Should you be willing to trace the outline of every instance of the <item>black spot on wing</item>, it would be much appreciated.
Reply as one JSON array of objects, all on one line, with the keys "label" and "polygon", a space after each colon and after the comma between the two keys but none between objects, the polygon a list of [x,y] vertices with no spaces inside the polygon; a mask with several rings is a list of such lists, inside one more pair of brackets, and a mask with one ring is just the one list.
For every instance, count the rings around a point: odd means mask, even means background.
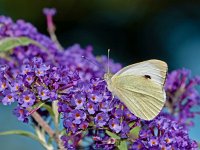
[{"label": "black spot on wing", "polygon": [[143,76],[147,79],[151,79],[151,76],[149,75],[145,75]]}]

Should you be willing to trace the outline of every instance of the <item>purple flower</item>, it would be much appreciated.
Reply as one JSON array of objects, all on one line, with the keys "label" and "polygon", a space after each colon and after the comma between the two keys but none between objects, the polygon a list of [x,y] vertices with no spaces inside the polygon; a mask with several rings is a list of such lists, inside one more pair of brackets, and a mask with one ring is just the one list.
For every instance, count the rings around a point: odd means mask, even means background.
[{"label": "purple flower", "polygon": [[32,68],[29,64],[26,64],[22,65],[21,71],[22,69],[22,74],[29,74],[27,73],[32,72]]},{"label": "purple flower", "polygon": [[44,88],[44,87],[41,86],[37,88],[38,90],[39,98],[40,96],[41,100],[46,100],[50,98],[50,91],[49,90]]},{"label": "purple flower", "polygon": [[126,119],[131,120],[136,120],[138,118],[130,112],[126,107],[123,111],[124,113],[124,117],[125,115]]},{"label": "purple flower", "polygon": [[11,102],[12,104],[15,100],[15,96],[14,93],[5,92],[8,93],[6,95],[2,100],[3,105],[11,105]]},{"label": "purple flower", "polygon": [[28,118],[27,118],[29,113],[28,112],[27,110],[18,106],[18,107],[13,110],[13,114],[17,116],[18,120],[22,121],[26,123],[28,122]]},{"label": "purple flower", "polygon": [[122,129],[122,125],[121,127],[119,119],[110,119],[109,122],[109,126],[114,132],[119,133]]},{"label": "purple flower", "polygon": [[113,108],[113,106],[110,101],[103,101],[99,103],[99,109],[103,112],[108,112],[112,110]]},{"label": "purple flower", "polygon": [[84,105],[86,99],[84,95],[80,94],[78,95],[76,95],[75,99],[76,109],[84,109],[83,105]]},{"label": "purple flower", "polygon": [[96,92],[92,92],[94,93],[90,93],[89,92],[88,97],[91,102],[97,103],[102,101],[103,100],[103,96],[100,94]]},{"label": "purple flower", "polygon": [[77,125],[70,120],[66,119],[65,119],[63,123],[64,127],[70,131],[70,132],[75,133],[78,129]]},{"label": "purple flower", "polygon": [[87,129],[87,128],[89,124],[89,123],[85,121],[83,122],[79,125],[79,128],[83,130]]},{"label": "purple flower", "polygon": [[144,144],[139,140],[136,140],[133,144],[131,148],[135,150],[141,150],[146,149]]},{"label": "purple flower", "polygon": [[112,113],[115,118],[121,118],[123,115],[123,110],[120,108],[116,108],[112,110]]},{"label": "purple flower", "polygon": [[26,108],[32,106],[35,102],[36,99],[35,98],[34,94],[28,91],[27,91],[23,93],[19,101],[19,102],[21,105],[21,106]]},{"label": "purple flower", "polygon": [[20,80],[17,80],[13,83],[11,83],[10,88],[11,92],[15,92],[19,91],[23,84],[24,83]]},{"label": "purple flower", "polygon": [[42,76],[46,75],[46,71],[50,69],[50,66],[47,66],[43,64],[44,65],[41,65],[37,68],[35,68],[35,72],[36,76],[40,77],[44,77]]},{"label": "purple flower", "polygon": [[84,111],[76,109],[72,111],[70,115],[73,119],[73,123],[78,124],[79,124],[86,119],[86,115]]},{"label": "purple flower", "polygon": [[0,92],[4,91],[8,86],[7,81],[3,79],[4,80],[0,80]]},{"label": "purple flower", "polygon": [[156,137],[151,137],[151,139],[149,140],[149,144],[152,148],[153,147],[158,145],[158,141]]},{"label": "purple flower", "polygon": [[98,113],[95,118],[95,123],[100,127],[104,126],[107,122],[109,119],[109,117],[107,113],[101,112],[102,113]]},{"label": "purple flower", "polygon": [[35,77],[33,73],[30,73],[25,76],[25,80],[29,85],[33,83],[35,79]]},{"label": "purple flower", "polygon": [[97,112],[97,107],[94,103],[90,102],[88,102],[87,105],[87,110],[89,114],[95,114],[96,110]]}]

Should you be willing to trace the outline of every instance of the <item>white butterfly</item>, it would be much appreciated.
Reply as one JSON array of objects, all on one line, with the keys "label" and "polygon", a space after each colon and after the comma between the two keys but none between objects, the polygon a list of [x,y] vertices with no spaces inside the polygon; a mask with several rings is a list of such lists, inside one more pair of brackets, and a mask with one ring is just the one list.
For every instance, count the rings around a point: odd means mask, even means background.
[{"label": "white butterfly", "polygon": [[[160,60],[158,60],[152,59],[154,60],[149,60],[142,62],[134,64],[128,66],[123,68],[115,74],[113,75],[109,73],[109,68],[107,73],[104,75],[104,79],[106,80],[109,91],[110,91],[121,100],[134,115],[142,119],[147,120],[151,120],[158,115],[162,108],[163,108],[166,98],[166,94],[163,87],[165,82],[167,69],[168,68],[166,63]],[[108,53],[108,57],[109,59],[109,55]]]}]

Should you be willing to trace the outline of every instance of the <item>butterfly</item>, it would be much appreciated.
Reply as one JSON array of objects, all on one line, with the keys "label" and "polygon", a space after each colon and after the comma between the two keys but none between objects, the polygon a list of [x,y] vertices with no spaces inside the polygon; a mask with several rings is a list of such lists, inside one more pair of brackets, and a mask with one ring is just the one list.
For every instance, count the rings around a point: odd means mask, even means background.
[{"label": "butterfly", "polygon": [[[106,81],[108,90],[115,96],[117,96],[121,102],[123,102],[128,109],[132,113],[136,116],[142,119],[147,120],[151,120],[157,116],[163,107],[165,103],[166,99],[166,94],[164,89],[164,85],[166,77],[167,70],[168,68],[167,64],[163,61],[154,59],[150,60],[149,60],[134,64],[128,66],[123,68],[113,75],[108,71],[104,76],[104,80]],[[109,51],[108,53],[108,60],[109,58]]]}]

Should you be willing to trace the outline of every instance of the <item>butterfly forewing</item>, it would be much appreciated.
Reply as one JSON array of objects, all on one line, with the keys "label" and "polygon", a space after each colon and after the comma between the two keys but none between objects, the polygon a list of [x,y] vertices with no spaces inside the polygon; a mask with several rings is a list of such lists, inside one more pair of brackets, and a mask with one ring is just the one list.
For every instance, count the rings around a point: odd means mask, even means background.
[{"label": "butterfly forewing", "polygon": [[111,83],[110,87],[111,87],[113,92],[127,107],[130,111],[138,117],[146,120],[150,120],[157,116],[161,110],[165,102],[166,97],[165,92],[163,89],[163,86],[165,79],[167,69],[167,65],[163,62],[158,60],[148,60],[150,61],[146,61],[128,66],[124,68],[114,75],[111,79]]},{"label": "butterfly forewing", "polygon": [[114,76],[125,75],[136,75],[143,76],[147,75],[150,76],[151,79],[159,84],[164,85],[165,80],[166,76],[167,68],[167,64],[164,62],[160,60],[153,59],[151,60],[145,61],[138,63],[130,65],[126,67],[125,67],[116,73],[113,77],[114,78],[116,77]]}]

